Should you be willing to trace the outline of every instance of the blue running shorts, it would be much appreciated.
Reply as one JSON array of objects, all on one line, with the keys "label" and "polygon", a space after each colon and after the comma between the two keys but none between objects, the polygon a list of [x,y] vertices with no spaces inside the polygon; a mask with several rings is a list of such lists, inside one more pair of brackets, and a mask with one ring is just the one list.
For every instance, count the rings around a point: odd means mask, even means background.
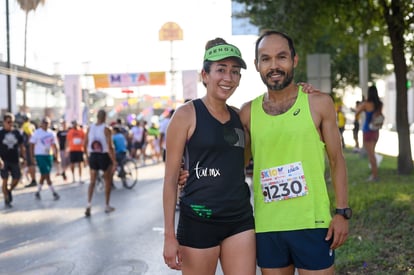
[{"label": "blue running shorts", "polygon": [[328,229],[306,229],[302,230],[275,232],[256,233],[256,239],[257,261],[258,266],[262,268],[282,268],[293,265],[297,268],[309,270],[319,270],[328,268],[334,264],[335,254],[330,248],[332,241],[325,241],[325,239]]}]

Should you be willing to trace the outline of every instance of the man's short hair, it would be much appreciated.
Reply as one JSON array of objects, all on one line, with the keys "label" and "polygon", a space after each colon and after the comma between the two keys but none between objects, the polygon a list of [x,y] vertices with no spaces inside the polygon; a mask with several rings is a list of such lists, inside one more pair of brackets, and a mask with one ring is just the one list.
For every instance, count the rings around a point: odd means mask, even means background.
[{"label": "man's short hair", "polygon": [[100,120],[105,120],[106,116],[106,111],[104,109],[100,109],[97,114],[97,118]]},{"label": "man's short hair", "polygon": [[9,119],[13,121],[15,120],[15,117],[13,113],[7,112],[3,115],[3,120]]}]

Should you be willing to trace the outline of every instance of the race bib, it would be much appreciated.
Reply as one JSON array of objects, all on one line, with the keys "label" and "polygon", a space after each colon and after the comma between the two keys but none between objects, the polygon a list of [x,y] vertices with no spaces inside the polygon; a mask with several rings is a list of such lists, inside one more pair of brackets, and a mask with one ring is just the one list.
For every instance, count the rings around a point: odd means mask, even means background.
[{"label": "race bib", "polygon": [[74,137],[73,142],[75,145],[79,145],[83,143],[83,140],[80,138],[75,138]]},{"label": "race bib", "polygon": [[308,194],[308,190],[303,169],[301,161],[289,164],[262,170],[261,169],[260,180],[264,202],[267,203],[276,201],[285,200],[307,195]]}]

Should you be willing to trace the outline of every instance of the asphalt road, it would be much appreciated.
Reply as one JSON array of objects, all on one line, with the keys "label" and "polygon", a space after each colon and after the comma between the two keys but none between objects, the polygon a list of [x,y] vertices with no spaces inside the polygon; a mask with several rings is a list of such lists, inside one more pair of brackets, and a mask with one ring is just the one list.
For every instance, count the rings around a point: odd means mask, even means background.
[{"label": "asphalt road", "polygon": [[54,201],[51,193],[46,187],[41,192],[42,199],[38,202],[34,197],[35,187],[25,188],[20,184],[13,194],[13,208],[7,210],[0,206],[0,274],[17,274],[21,275],[34,274],[39,275],[56,274],[154,274],[179,274],[175,271],[170,270],[165,265],[162,258],[163,237],[162,188],[163,164],[158,164],[140,168],[140,181],[131,191],[120,187],[112,192],[111,203],[117,210],[109,214],[104,214],[104,192],[96,193],[93,200],[92,214],[89,219],[84,216],[87,195],[88,181],[84,184],[74,183],[66,183],[60,178],[54,178],[56,189],[61,197],[59,201]]}]

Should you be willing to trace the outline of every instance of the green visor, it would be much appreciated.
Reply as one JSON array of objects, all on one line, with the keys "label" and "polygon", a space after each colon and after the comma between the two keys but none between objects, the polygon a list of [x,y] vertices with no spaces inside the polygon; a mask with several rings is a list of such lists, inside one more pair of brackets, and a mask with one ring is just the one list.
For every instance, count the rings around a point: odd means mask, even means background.
[{"label": "green visor", "polygon": [[229,44],[222,44],[211,47],[207,50],[206,51],[204,57],[204,61],[217,61],[222,60],[228,58],[236,58],[242,68],[246,69],[247,67],[245,62],[242,58],[241,53],[237,47],[233,45]]}]

